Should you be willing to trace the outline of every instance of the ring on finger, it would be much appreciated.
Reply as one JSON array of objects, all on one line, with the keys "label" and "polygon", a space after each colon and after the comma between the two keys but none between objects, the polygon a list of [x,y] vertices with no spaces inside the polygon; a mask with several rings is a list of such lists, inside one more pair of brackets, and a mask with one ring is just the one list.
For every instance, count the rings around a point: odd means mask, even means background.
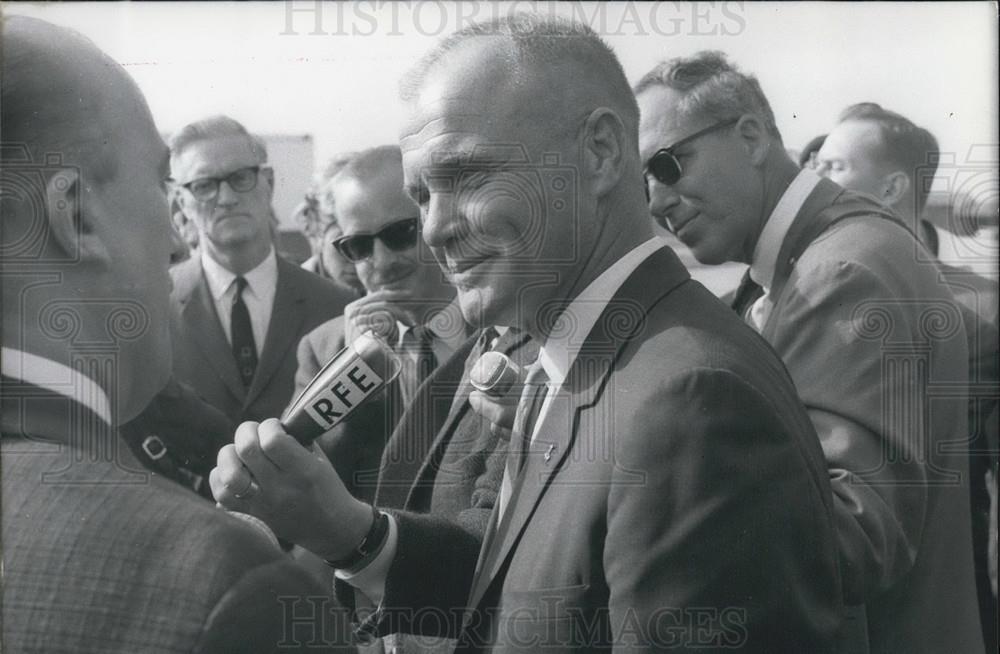
[{"label": "ring on finger", "polygon": [[243,500],[252,497],[257,494],[257,488],[252,479],[249,479],[246,487],[239,492],[234,492],[233,496],[237,499]]}]

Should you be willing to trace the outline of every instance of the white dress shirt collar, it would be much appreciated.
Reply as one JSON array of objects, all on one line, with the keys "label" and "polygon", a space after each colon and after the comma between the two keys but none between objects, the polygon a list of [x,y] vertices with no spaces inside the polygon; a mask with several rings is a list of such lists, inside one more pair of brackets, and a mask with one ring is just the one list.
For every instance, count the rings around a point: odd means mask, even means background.
[{"label": "white dress shirt collar", "polygon": [[[278,272],[276,256],[273,247],[263,261],[243,276],[247,281],[247,286],[242,296],[250,317],[255,346],[258,356],[262,355],[277,290]],[[232,339],[231,326],[231,310],[237,287],[234,283],[236,275],[211,258],[206,252],[202,252],[202,265],[216,311],[217,317],[227,340],[231,343]]]},{"label": "white dress shirt collar", "polygon": [[654,252],[665,245],[659,237],[653,237],[632,250],[604,271],[579,294],[571,302],[557,319],[548,337],[539,352],[539,360],[549,378],[550,388],[559,388],[568,374],[586,338],[614,295],[638,266]]},{"label": "white dress shirt collar", "polygon": [[[261,296],[266,288],[276,286],[277,276],[277,263],[273,246],[263,261],[250,271],[242,276],[248,281],[245,293],[250,293],[257,297]],[[224,267],[210,256],[207,252],[203,251],[201,255],[203,269],[214,300],[218,302],[230,288],[236,279],[237,275]]]},{"label": "white dress shirt collar", "polygon": [[106,392],[93,380],[82,373],[63,364],[38,355],[3,346],[0,352],[0,367],[4,376],[31,384],[65,397],[86,407],[107,424],[112,425],[110,404]]},{"label": "white dress shirt collar", "polygon": [[765,224],[758,239],[753,255],[749,272],[750,278],[768,292],[772,284],[781,247],[791,225],[807,199],[821,179],[813,170],[802,169],[782,195]]}]

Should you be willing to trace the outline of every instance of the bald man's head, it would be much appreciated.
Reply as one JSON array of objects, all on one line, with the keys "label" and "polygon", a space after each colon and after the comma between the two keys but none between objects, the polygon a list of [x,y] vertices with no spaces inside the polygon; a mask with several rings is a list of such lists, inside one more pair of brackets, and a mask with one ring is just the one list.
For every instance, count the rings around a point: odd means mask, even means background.
[{"label": "bald man's head", "polygon": [[88,166],[93,181],[99,183],[114,176],[116,158],[108,143],[109,121],[103,118],[108,115],[109,103],[121,100],[120,89],[127,88],[134,90],[134,109],[148,116],[148,110],[134,83],[118,64],[80,34],[33,18],[13,16],[3,18],[2,75],[2,131],[5,142],[26,145],[34,161],[40,161],[46,153],[59,152],[69,159]]},{"label": "bald man's head", "polygon": [[644,200],[638,145],[638,107],[614,52],[587,26],[551,17],[525,14],[510,16],[461,30],[425,57],[408,77],[402,90],[408,111],[400,137],[406,190],[423,210],[423,237],[458,290],[459,302],[468,323],[517,325],[542,338],[551,313],[542,310],[554,299],[572,297],[611,263],[652,235]]},{"label": "bald man's head", "polygon": [[550,132],[553,127],[575,128],[580,126],[571,124],[576,117],[582,118],[595,108],[605,107],[614,111],[621,119],[629,136],[637,143],[638,107],[621,65],[613,51],[594,31],[584,24],[554,17],[524,13],[472,25],[448,37],[419,61],[401,83],[401,95],[404,101],[413,101],[430,85],[438,83],[442,74],[454,80],[456,67],[449,64],[462,61],[461,74],[471,86],[491,89],[491,98],[506,99],[507,115],[505,119],[535,126],[541,131]]},{"label": "bald man's head", "polygon": [[[122,67],[76,33],[32,18],[10,17],[3,20],[2,150],[3,202],[2,258],[4,264],[43,264],[45,273],[59,272],[49,283],[40,286],[27,276],[4,276],[2,288],[4,304],[16,303],[20,311],[3,313],[4,344],[65,364],[82,355],[77,343],[114,343],[114,369],[103,369],[96,382],[112,392],[113,414],[123,421],[133,418],[165,384],[170,373],[169,306],[170,280],[168,266],[178,244],[170,223],[165,187],[168,154],[141,93]],[[72,338],[54,338],[45,317],[51,306],[63,307],[75,317]]]}]

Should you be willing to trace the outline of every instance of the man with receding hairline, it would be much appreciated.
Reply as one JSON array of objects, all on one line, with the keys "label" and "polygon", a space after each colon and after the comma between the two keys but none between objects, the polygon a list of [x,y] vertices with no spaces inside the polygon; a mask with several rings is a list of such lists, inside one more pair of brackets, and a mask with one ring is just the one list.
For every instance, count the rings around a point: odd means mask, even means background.
[{"label": "man with receding hairline", "polygon": [[136,417],[169,380],[171,346],[168,327],[170,280],[167,267],[174,250],[165,192],[167,154],[142,95],[122,67],[77,34],[32,18],[4,17],[2,32],[2,173],[5,187],[26,192],[4,204],[2,237],[3,303],[3,311],[2,396],[2,645],[5,652],[137,653],[301,651],[312,642],[335,647],[338,634],[327,611],[316,611],[313,635],[293,640],[290,605],[325,600],[327,592],[262,533],[160,477],[146,473],[117,434],[120,426]]},{"label": "man with receding hairline", "polygon": [[739,647],[746,651],[826,651],[841,614],[829,488],[817,440],[780,362],[761,339],[687,274],[674,254],[654,237],[646,212],[637,144],[638,112],[615,54],[587,27],[551,18],[517,15],[463,30],[450,37],[407,78],[407,119],[401,137],[406,190],[421,209],[424,238],[457,290],[463,316],[481,325],[510,324],[527,331],[541,348],[520,396],[498,500],[482,544],[473,529],[437,517],[376,510],[349,497],[336,475],[302,450],[274,421],[242,424],[212,474],[212,486],[223,505],[259,516],[283,536],[321,555],[339,570],[341,598],[377,610],[360,613],[362,633],[459,635],[458,651],[647,651]]},{"label": "man with receding hairline", "polygon": [[174,368],[177,379],[191,386],[204,400],[224,413],[234,423],[279,415],[292,398],[295,369],[295,349],[301,337],[320,324],[342,313],[353,294],[309,273],[278,256],[273,244],[273,211],[271,207],[275,172],[268,166],[265,143],[229,116],[213,116],[187,125],[171,137],[171,177],[179,208],[199,229],[200,255],[171,268],[174,283],[172,324],[175,342]]}]

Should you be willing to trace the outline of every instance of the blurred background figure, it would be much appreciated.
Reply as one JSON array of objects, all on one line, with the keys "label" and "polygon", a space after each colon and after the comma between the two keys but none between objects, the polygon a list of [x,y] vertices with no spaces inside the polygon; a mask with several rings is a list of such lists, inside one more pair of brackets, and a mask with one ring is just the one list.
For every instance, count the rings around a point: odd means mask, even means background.
[{"label": "blurred background figure", "polygon": [[[939,155],[936,137],[903,116],[873,103],[859,103],[846,108],[813,160],[816,171],[848,189],[873,195],[896,211],[917,234],[925,246],[937,258],[942,234],[953,237],[924,217],[929,190],[937,170]],[[996,413],[1000,375],[1000,352],[998,348],[998,283],[972,272],[938,261],[942,277],[956,299],[961,303],[969,350],[970,489],[972,501],[977,588],[987,652],[997,649],[997,605],[989,575],[989,538],[995,539],[995,530],[990,528],[992,485],[996,483],[995,473],[998,432]]]},{"label": "blurred background figure", "polygon": [[815,168],[816,164],[815,159],[827,136],[826,133],[815,137],[808,142],[798,154],[797,158],[800,168]]},{"label": "blurred background figure", "polygon": [[[918,236],[927,249],[945,263],[973,271],[994,281],[998,278],[996,261],[998,216],[995,192],[989,192],[995,183],[995,167],[990,175],[982,176],[984,169],[968,178],[964,174],[977,172],[955,165],[953,154],[941,152],[934,134],[898,113],[871,102],[863,102],[849,106],[842,112],[834,129],[812,161],[813,168],[846,188],[870,194],[895,210]],[[946,187],[946,192],[931,192],[932,187]]]},{"label": "blurred background figure", "polygon": [[301,227],[310,244],[311,256],[300,267],[328,279],[340,286],[362,296],[365,291],[353,264],[337,251],[332,242],[343,234],[338,224],[329,183],[357,153],[343,153],[332,158],[317,174],[304,200],[295,211],[295,220]]},{"label": "blurred background figure", "polygon": [[172,222],[175,229],[186,247],[184,256],[170,262],[173,264],[179,263],[195,256],[199,256],[199,236],[197,227],[193,221],[188,218],[180,208],[178,199],[175,192],[171,191],[170,196],[171,200],[170,205],[170,210]]},{"label": "blurred background figure", "polygon": [[935,226],[922,218],[931,181],[937,166],[938,144],[933,135],[899,114],[884,109],[876,103],[864,102],[850,106],[841,113],[838,124],[824,140],[812,161],[815,171],[846,188],[871,195],[897,212],[915,232],[928,250],[937,256],[941,239]]}]

